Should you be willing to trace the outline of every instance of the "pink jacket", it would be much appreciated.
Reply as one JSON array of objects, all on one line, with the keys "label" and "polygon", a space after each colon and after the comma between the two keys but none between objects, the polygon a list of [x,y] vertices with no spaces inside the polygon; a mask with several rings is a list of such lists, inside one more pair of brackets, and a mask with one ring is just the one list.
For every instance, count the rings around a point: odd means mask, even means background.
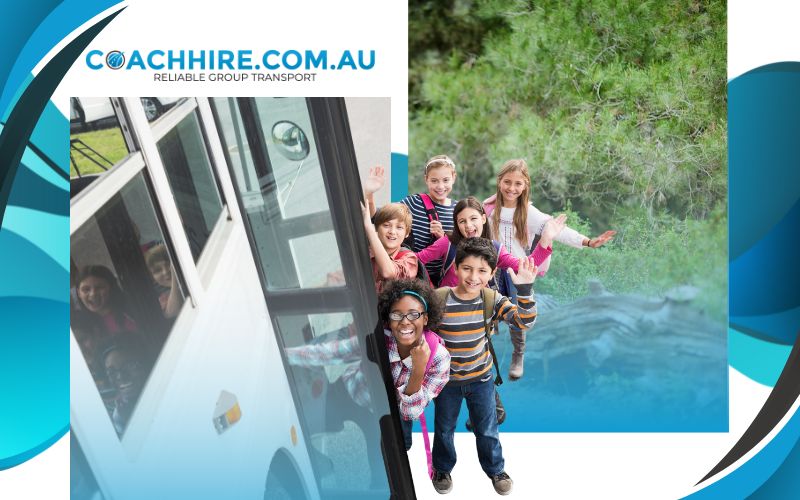
[{"label": "pink jacket", "polygon": [[[445,235],[434,242],[433,244],[417,253],[420,262],[424,264],[431,261],[440,260],[444,260],[448,253],[451,244],[449,238]],[[519,264],[520,260],[509,253],[501,245],[498,257],[497,268],[502,269],[513,269],[516,273],[519,268]],[[543,248],[538,244],[528,259],[538,266],[548,258],[552,252],[552,248]],[[458,285],[458,279],[456,275],[454,265],[451,265],[445,272],[441,279],[439,286],[454,287]],[[545,274],[540,270],[538,274],[541,276]]]}]

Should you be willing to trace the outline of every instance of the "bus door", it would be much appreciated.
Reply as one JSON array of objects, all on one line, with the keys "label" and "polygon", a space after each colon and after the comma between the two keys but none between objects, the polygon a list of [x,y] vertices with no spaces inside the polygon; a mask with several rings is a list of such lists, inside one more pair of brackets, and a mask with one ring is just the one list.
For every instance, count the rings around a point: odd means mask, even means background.
[{"label": "bus door", "polygon": [[375,292],[359,206],[360,182],[343,98],[212,98],[213,107],[252,250],[260,275],[262,288],[298,412],[321,498],[414,498],[408,463],[399,429],[396,405],[391,404],[387,392],[392,383],[381,330],[376,329],[377,317]]}]

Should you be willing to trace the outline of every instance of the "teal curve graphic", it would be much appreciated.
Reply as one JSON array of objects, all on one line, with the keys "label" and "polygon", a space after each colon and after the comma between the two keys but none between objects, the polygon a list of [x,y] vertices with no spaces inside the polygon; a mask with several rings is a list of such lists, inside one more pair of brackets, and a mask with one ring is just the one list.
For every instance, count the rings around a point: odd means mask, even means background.
[{"label": "teal curve graphic", "polygon": [[728,347],[729,351],[729,364],[754,381],[770,387],[774,386],[789,356],[792,347],[761,340],[729,327]]},{"label": "teal curve graphic", "polygon": [[[3,278],[0,282],[0,378],[14,383],[5,384],[0,409],[0,470],[16,466],[36,456],[57,441],[69,429],[69,345],[68,341],[69,297],[69,163],[66,145],[70,129],[67,120],[48,100],[71,65],[82,51],[119,11],[107,17],[80,34],[47,63],[38,75],[18,79],[25,84],[16,89],[12,74],[21,67],[32,69],[33,63],[28,57],[43,56],[42,37],[56,44],[61,38],[52,39],[53,33],[41,28],[54,22],[62,5],[50,12],[34,8],[16,24],[12,34],[28,37],[13,65],[5,57],[0,60],[0,70],[6,78],[2,96],[5,121],[0,136],[0,272]],[[81,24],[94,14],[83,7],[79,13],[66,12],[60,21],[71,20]],[[38,26],[31,16],[46,16]],[[64,24],[58,32],[75,25]]]},{"label": "teal curve graphic", "polygon": [[[3,35],[4,49],[0,54],[0,110],[2,110],[2,120],[6,121],[10,112],[18,98],[25,89],[35,65],[41,61],[51,49],[94,16],[116,5],[120,5],[119,1],[99,0],[37,0],[15,3],[8,2],[3,8]],[[44,144],[40,139],[37,144]],[[52,156],[54,152],[47,151]]]}]

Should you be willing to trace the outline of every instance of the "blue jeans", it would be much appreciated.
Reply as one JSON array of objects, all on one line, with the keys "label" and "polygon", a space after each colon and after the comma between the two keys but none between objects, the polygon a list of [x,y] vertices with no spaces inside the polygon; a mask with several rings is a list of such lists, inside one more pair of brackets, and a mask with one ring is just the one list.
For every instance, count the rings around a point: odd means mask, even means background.
[{"label": "blue jeans", "polygon": [[401,427],[404,439],[405,446],[407,452],[411,448],[412,444],[412,432],[413,420],[405,420],[401,418]]},{"label": "blue jeans", "polygon": [[450,473],[456,464],[456,452],[454,444],[454,433],[463,398],[466,399],[468,413],[473,425],[479,461],[484,472],[491,477],[504,471],[504,461],[499,437],[496,413],[495,390],[492,374],[488,373],[484,380],[457,386],[448,384],[434,400],[435,410],[434,440],[432,454],[433,467],[438,471]]}]

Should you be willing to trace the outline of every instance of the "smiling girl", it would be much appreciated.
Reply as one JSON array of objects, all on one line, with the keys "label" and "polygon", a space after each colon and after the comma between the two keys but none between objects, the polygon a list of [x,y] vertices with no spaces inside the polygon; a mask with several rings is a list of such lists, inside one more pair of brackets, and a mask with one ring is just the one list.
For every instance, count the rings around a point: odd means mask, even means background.
[{"label": "smiling girl", "polygon": [[[527,255],[537,235],[543,234],[546,225],[553,217],[538,210],[530,201],[531,182],[526,162],[521,159],[513,159],[506,162],[501,168],[497,177],[497,193],[484,201],[483,205],[487,215],[491,218],[491,227],[493,236],[516,257],[521,258]],[[576,248],[599,248],[612,239],[616,231],[607,231],[595,238],[589,238],[570,228],[566,226],[553,239]],[[508,374],[513,381],[523,376],[524,367],[525,335],[512,335],[514,348]],[[551,258],[546,258],[539,266],[539,274],[544,275],[549,268]],[[512,301],[516,300],[515,294],[511,293],[509,297]]]},{"label": "smiling girl", "polygon": [[[417,252],[429,246],[435,241],[454,229],[453,214],[455,203],[449,196],[452,190],[456,177],[455,163],[447,155],[437,155],[429,159],[424,168],[424,175],[427,192],[407,196],[401,202],[409,208],[412,218],[411,237],[412,235],[411,248]],[[442,263],[441,259],[428,262],[426,267],[434,284],[439,281]]]},{"label": "smiling girl", "polygon": [[75,293],[77,300],[73,302],[72,307],[73,322],[77,328],[91,331],[97,335],[113,336],[119,333],[137,331],[137,326],[134,320],[124,312],[124,299],[116,278],[109,268],[101,265],[89,265],[82,268],[77,276]]},{"label": "smiling girl", "polygon": [[[449,380],[451,358],[441,339],[430,330],[437,328],[442,316],[442,304],[427,283],[413,278],[388,282],[379,298],[379,316],[385,327],[384,331],[390,366],[400,413],[403,433],[407,451],[411,446],[412,421],[421,417],[426,406],[438,395]],[[433,352],[430,347],[434,344],[438,344]]]},{"label": "smiling girl", "polygon": [[[494,238],[502,243],[515,257],[526,256],[536,236],[542,233],[545,223],[552,217],[537,209],[530,201],[531,182],[526,162],[522,159],[513,159],[506,162],[501,168],[497,177],[497,193],[485,200],[483,205],[486,213],[491,219],[491,227]],[[607,231],[594,238],[587,237],[566,226],[554,240],[576,248],[598,248],[609,242],[616,233],[612,231]],[[549,266],[549,258],[540,267],[540,275],[546,272]],[[495,209],[499,204],[500,210]]]},{"label": "smiling girl", "polygon": [[[454,260],[449,255],[455,256],[455,250],[462,239],[477,237],[491,239],[486,215],[483,210],[481,203],[475,198],[471,196],[457,203],[454,210],[454,217],[456,228],[450,235],[441,237],[429,247],[417,252],[418,259],[427,266],[428,262],[444,259],[446,267],[438,286],[454,287],[459,283],[453,264]],[[546,225],[540,241],[530,256],[516,257],[506,251],[502,245],[496,244],[499,248],[497,268],[518,271],[521,260],[527,259],[537,266],[549,257],[552,252],[552,242],[564,226],[566,216],[558,216]]]}]

